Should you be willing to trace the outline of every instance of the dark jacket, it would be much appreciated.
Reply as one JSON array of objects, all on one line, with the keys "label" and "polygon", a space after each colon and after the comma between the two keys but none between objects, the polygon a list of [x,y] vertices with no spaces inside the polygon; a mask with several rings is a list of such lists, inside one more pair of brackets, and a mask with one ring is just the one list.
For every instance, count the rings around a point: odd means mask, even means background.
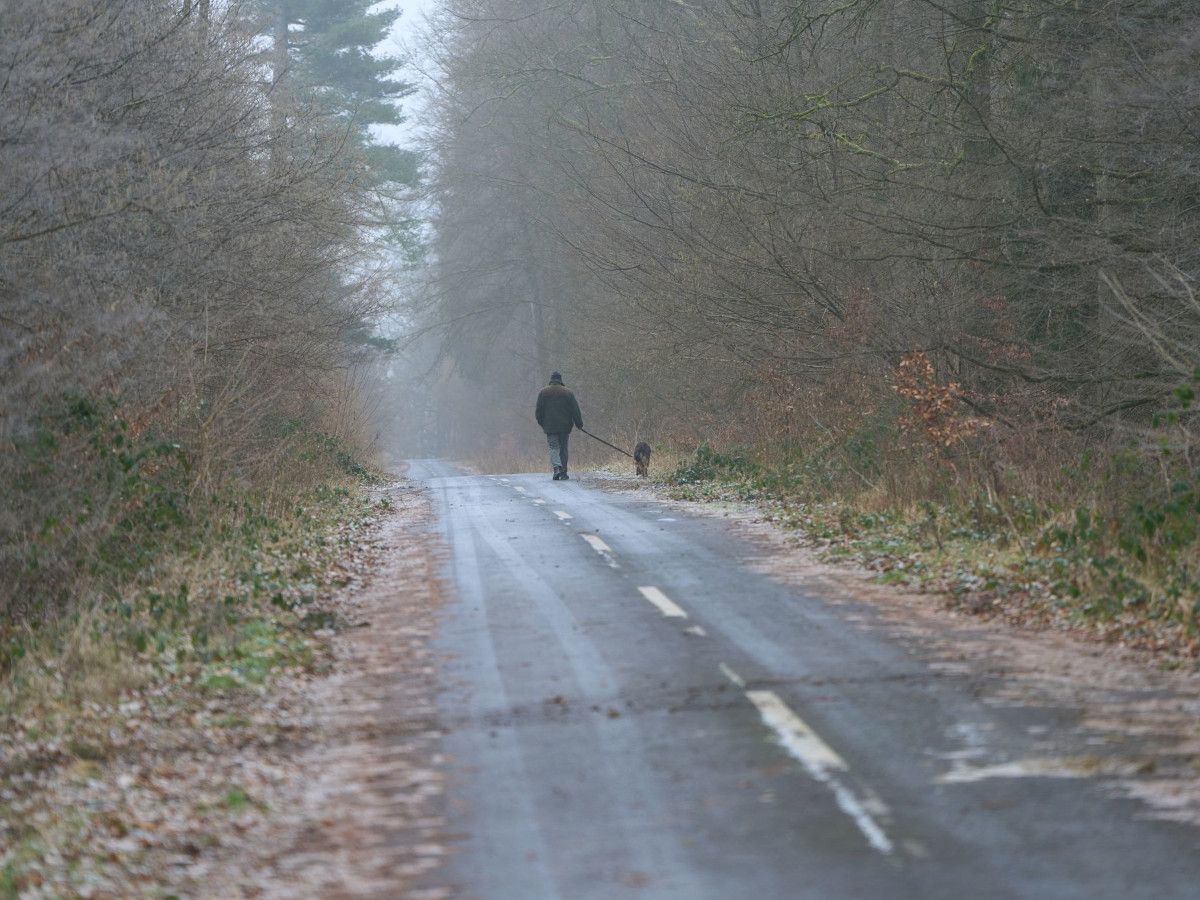
[{"label": "dark jacket", "polygon": [[572,392],[564,386],[561,381],[552,380],[549,385],[540,391],[537,398],[535,413],[536,420],[546,434],[569,433],[573,425],[582,429],[583,425],[581,413],[578,403]]}]

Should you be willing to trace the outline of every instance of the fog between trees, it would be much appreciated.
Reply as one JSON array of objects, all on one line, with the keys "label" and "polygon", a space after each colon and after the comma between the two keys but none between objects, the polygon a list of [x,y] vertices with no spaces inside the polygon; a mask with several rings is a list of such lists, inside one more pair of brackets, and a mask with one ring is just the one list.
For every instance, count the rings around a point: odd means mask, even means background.
[{"label": "fog between trees", "polygon": [[441,73],[431,111],[429,192],[435,212],[427,322],[445,337],[446,364],[456,375],[437,421],[456,423],[445,449],[466,452],[503,442],[532,449],[540,440],[529,419],[533,393],[557,367],[580,395],[587,423],[619,438],[831,452],[861,489],[922,468],[921,481],[970,476],[1000,495],[1058,478],[1062,465],[1089,449],[1137,448],[1144,462],[1170,467],[1192,449],[1190,414],[1178,401],[1191,395],[1197,359],[1197,83],[1200,13],[1180,0],[914,0],[530,3],[517,0],[446,0],[430,32],[431,49]]}]

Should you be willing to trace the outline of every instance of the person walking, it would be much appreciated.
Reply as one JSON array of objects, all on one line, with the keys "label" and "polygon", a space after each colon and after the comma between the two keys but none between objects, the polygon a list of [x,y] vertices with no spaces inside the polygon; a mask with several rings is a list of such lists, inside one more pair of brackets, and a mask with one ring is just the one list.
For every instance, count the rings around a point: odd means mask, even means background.
[{"label": "person walking", "polygon": [[554,472],[552,480],[569,480],[567,469],[568,463],[568,439],[573,426],[582,429],[583,423],[579,405],[573,393],[564,386],[561,374],[555,370],[551,375],[549,384],[540,391],[537,398],[535,412],[536,420],[546,434],[551,464]]}]

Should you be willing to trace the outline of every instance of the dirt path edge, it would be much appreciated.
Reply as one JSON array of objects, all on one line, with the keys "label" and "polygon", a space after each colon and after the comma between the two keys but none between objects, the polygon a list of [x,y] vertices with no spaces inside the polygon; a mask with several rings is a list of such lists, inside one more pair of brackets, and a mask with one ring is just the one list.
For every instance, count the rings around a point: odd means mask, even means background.
[{"label": "dirt path edge", "polygon": [[348,587],[329,602],[341,626],[330,638],[333,673],[299,686],[296,705],[304,710],[305,747],[288,764],[290,773],[263,798],[272,812],[233,846],[225,846],[193,866],[187,878],[196,896],[219,898],[409,898],[413,900],[440,900],[450,895],[444,888],[423,887],[448,853],[443,810],[444,777],[435,702],[435,666],[430,646],[442,601],[438,554],[429,527],[433,514],[429,497],[403,480],[378,491],[387,496],[392,510],[369,536],[371,564],[362,582]]}]

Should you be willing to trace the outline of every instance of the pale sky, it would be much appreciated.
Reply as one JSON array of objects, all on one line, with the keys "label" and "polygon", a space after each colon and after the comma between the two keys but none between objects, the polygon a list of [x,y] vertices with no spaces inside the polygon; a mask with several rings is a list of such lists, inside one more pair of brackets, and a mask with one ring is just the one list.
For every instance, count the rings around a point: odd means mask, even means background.
[{"label": "pale sky", "polygon": [[[409,57],[413,55],[412,43],[416,31],[423,25],[424,15],[435,8],[437,0],[384,0],[371,9],[378,10],[400,7],[402,15],[395,25],[389,38],[378,47],[378,51],[386,54]],[[409,121],[400,126],[376,126],[371,129],[378,141],[404,145],[411,136],[415,109],[420,105],[420,93],[405,99],[402,103],[403,110]],[[402,77],[417,83],[420,92],[420,73],[413,68],[401,72]]]}]

